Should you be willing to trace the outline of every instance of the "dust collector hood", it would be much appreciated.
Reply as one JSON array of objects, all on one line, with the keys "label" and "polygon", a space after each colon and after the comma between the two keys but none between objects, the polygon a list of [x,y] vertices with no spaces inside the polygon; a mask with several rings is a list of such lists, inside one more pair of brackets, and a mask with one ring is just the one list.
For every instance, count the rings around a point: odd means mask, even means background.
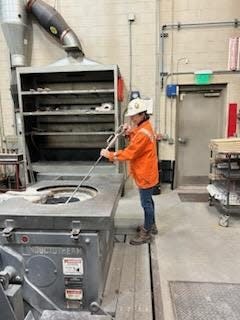
[{"label": "dust collector hood", "polygon": [[26,66],[26,58],[29,34],[29,30],[28,19],[25,4],[23,0],[5,0],[0,2],[0,19],[4,36],[6,40],[7,44],[9,48],[11,59],[11,67]]}]

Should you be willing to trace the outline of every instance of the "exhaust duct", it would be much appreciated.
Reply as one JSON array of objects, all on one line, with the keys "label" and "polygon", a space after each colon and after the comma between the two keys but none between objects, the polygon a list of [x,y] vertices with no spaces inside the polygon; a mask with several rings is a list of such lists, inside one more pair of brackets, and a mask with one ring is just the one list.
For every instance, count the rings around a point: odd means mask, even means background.
[{"label": "exhaust duct", "polygon": [[41,0],[29,0],[27,3],[27,10],[33,14],[36,18],[39,23],[42,27],[62,44],[65,51],[72,55],[84,56],[84,54],[79,40],[75,33],[71,29],[61,15],[52,7]]}]

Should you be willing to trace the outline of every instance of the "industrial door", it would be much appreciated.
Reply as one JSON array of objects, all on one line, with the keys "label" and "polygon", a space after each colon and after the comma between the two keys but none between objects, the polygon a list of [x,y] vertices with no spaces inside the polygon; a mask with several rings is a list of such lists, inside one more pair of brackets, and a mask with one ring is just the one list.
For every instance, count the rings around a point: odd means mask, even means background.
[{"label": "industrial door", "polygon": [[175,187],[188,186],[207,185],[209,180],[208,178],[209,168],[209,152],[208,145],[210,139],[223,137],[224,133],[224,123],[225,119],[224,108],[225,101],[224,94],[224,87],[208,87],[180,88],[180,92],[177,105],[177,120],[176,145],[177,151],[176,158]]}]

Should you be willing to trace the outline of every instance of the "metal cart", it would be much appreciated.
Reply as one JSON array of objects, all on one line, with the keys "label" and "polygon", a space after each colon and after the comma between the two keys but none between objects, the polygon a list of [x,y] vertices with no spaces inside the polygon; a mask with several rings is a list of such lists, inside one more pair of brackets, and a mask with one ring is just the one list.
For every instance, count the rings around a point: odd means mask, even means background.
[{"label": "metal cart", "polygon": [[[238,214],[240,213],[240,148],[237,152],[237,148],[233,142],[232,146],[221,148],[221,142],[219,147],[219,142],[221,139],[216,139],[218,140],[217,148],[216,144],[210,143],[210,172],[209,176],[210,180],[210,185],[212,185],[209,189],[209,206],[214,205],[220,213],[219,225],[226,228],[229,224],[229,220],[231,215]],[[223,139],[225,141],[227,139]]]}]

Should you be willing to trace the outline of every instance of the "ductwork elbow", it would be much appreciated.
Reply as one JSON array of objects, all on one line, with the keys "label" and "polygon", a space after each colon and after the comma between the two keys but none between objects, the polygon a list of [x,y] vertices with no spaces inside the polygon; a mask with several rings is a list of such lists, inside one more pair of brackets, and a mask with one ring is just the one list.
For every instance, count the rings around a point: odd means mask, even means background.
[{"label": "ductwork elbow", "polygon": [[63,46],[64,50],[71,54],[72,53],[78,53],[78,55],[83,56],[84,55],[79,39],[60,14],[52,7],[41,0],[29,0],[27,3],[27,10],[33,14],[36,18],[41,26],[49,33],[60,42]]}]

